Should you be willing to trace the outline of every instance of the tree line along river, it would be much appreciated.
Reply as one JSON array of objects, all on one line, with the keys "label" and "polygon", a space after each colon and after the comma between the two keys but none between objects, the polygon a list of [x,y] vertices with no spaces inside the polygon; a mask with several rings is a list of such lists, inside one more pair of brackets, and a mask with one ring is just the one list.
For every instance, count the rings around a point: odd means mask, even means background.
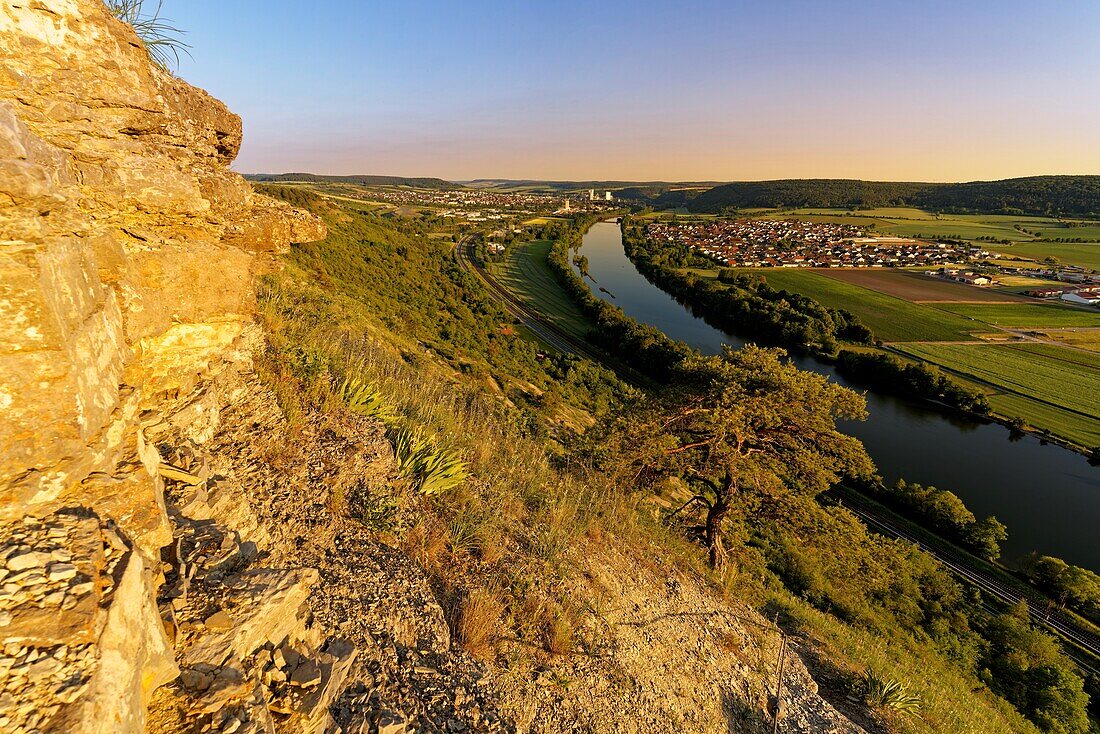
[{"label": "tree line along river", "polygon": [[[841,430],[863,441],[885,482],[892,484],[899,478],[955,492],[978,518],[993,514],[1008,527],[1008,540],[1002,544],[1002,561],[1011,566],[1032,549],[1100,573],[1100,469],[1090,466],[1083,456],[1032,436],[1014,436],[1002,426],[867,391],[868,420],[842,423]],[[619,226],[611,221],[595,223],[584,236],[581,251],[586,257],[594,295],[621,308],[628,316],[652,326],[706,354],[717,354],[724,343],[739,347],[745,340],[713,328],[668,294],[646,280],[625,255]],[[844,380],[829,365],[805,356],[793,358],[800,368],[815,371],[860,392],[865,390]]]}]

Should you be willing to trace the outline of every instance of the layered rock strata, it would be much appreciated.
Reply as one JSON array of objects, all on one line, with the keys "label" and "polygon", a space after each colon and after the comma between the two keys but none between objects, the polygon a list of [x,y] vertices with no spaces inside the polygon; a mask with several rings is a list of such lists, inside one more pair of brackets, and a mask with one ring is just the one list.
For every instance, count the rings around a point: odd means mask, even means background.
[{"label": "layered rock strata", "polygon": [[151,692],[178,674],[175,657],[158,609],[157,592],[163,580],[162,549],[173,541],[173,528],[163,501],[164,479],[158,450],[144,434],[148,422],[188,401],[252,318],[255,277],[272,267],[274,255],[291,243],[324,237],[318,221],[259,195],[229,168],[241,141],[241,121],[220,102],[151,65],[132,28],[114,19],[99,0],[5,0],[0,6],[0,637],[3,642],[0,730],[140,731]]}]

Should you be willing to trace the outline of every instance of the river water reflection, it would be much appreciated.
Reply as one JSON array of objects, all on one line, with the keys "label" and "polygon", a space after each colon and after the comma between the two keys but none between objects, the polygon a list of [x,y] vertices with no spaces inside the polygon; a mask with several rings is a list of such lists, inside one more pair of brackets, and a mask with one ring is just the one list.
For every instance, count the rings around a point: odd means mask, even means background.
[{"label": "river water reflection", "polygon": [[[974,421],[890,397],[867,393],[869,420],[842,424],[844,431],[862,440],[885,480],[890,483],[899,478],[952,490],[979,517],[992,514],[1008,526],[1009,537],[1003,548],[1003,561],[1011,563],[1033,549],[1100,572],[1100,469],[1090,466],[1081,455],[1029,436],[1011,440],[1009,430],[997,424]],[[594,225],[583,238],[582,253],[587,257],[589,274],[606,293],[593,286],[593,294],[618,306],[634,319],[651,325],[707,354],[717,353],[723,344],[741,345],[743,340],[715,329],[642,276],[626,258],[618,224],[603,222]],[[840,383],[851,386],[828,366],[807,357],[795,360],[800,367],[828,375]]]}]

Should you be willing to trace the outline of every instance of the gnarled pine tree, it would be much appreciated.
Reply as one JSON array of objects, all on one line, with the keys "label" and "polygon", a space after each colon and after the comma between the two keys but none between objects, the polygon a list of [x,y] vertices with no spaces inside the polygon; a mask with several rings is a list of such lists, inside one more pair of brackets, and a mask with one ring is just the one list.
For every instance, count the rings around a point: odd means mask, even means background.
[{"label": "gnarled pine tree", "polygon": [[782,351],[748,346],[737,351],[727,347],[719,357],[693,357],[684,362],[674,383],[642,410],[631,410],[591,432],[592,449],[601,466],[632,482],[650,482],[673,477],[692,489],[692,497],[681,509],[696,503],[705,508],[704,536],[712,566],[721,570],[726,564],[727,553],[723,540],[723,527],[740,493],[749,487],[760,495],[788,491],[818,494],[846,476],[867,477],[873,472],[873,464],[859,441],[836,430],[836,420],[866,418],[864,397],[817,374],[801,370],[784,361]]}]

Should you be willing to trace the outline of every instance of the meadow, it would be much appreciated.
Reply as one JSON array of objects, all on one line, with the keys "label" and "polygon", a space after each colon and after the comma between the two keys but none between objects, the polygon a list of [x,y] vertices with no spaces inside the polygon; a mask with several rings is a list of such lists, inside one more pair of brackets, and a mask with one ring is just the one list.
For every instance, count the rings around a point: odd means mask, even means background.
[{"label": "meadow", "polygon": [[1100,311],[1067,307],[1056,304],[1034,303],[945,303],[936,305],[940,309],[995,326],[1007,328],[1041,328],[1100,327]]},{"label": "meadow", "polygon": [[1092,269],[1100,269],[1100,242],[1090,243],[1022,242],[1010,245],[994,246],[990,248],[1000,253],[1016,257],[1022,257],[1040,261],[1050,257],[1056,258],[1060,263],[1074,265]]},{"label": "meadow", "polygon": [[1060,281],[1050,279],[1036,278],[1020,275],[1008,275],[1002,274],[997,277],[998,284],[997,289],[1002,292],[1021,292],[1039,287],[1056,286],[1065,285]]},{"label": "meadow", "polygon": [[770,286],[806,295],[831,308],[845,309],[853,313],[874,332],[876,338],[886,341],[957,341],[974,339],[970,332],[977,330],[975,323],[963,317],[927,305],[915,303],[883,293],[804,270],[775,268],[760,272]]},{"label": "meadow", "polygon": [[504,262],[490,263],[488,270],[510,291],[564,331],[582,340],[586,339],[592,324],[575,303],[564,291],[547,264],[547,256],[553,243],[548,240],[536,240],[530,242],[513,244],[508,248]]},{"label": "meadow", "polygon": [[900,352],[984,383],[995,390],[988,398],[997,413],[1023,416],[1031,425],[1065,437],[1086,447],[1100,445],[1100,355],[1053,345],[1026,343],[1012,345],[996,344],[909,344],[894,347]]},{"label": "meadow", "polygon": [[[1045,303],[1006,292],[978,288],[931,278],[914,273],[890,270],[824,270],[771,268],[752,271],[761,274],[770,286],[806,295],[831,308],[843,308],[857,315],[874,333],[877,338],[887,342],[936,341],[969,341],[978,333],[1000,329],[1025,329],[1100,328],[1100,312],[1053,303]],[[716,278],[718,270],[692,269],[699,277]]]},{"label": "meadow", "polygon": [[1079,349],[1100,353],[1100,329],[1068,329],[1064,330],[1051,330],[1042,332],[1044,337],[1062,344]]}]

